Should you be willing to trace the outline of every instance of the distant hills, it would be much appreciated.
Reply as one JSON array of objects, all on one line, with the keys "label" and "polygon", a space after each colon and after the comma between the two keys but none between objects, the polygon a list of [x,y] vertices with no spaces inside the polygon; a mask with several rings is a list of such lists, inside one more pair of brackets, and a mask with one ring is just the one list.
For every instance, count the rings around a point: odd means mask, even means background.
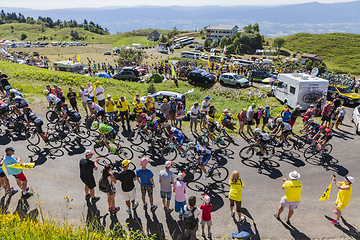
[{"label": "distant hills", "polygon": [[171,29],[175,26],[180,30],[198,30],[210,24],[236,24],[241,28],[251,23],[259,22],[261,34],[270,37],[275,37],[284,36],[296,33],[329,33],[333,32],[354,33],[360,34],[360,1],[353,2],[328,4],[314,2],[310,3],[276,6],[243,6],[223,7],[215,6],[193,7],[172,6],[168,7],[153,7],[149,6],[129,7],[86,8],[47,10],[37,10],[21,8],[1,8],[6,12],[20,12],[26,16],[30,16],[36,19],[39,16],[51,17],[55,22],[57,19],[64,20],[76,19],[76,21],[81,22],[86,19],[96,22],[105,27],[112,33],[148,28]]}]

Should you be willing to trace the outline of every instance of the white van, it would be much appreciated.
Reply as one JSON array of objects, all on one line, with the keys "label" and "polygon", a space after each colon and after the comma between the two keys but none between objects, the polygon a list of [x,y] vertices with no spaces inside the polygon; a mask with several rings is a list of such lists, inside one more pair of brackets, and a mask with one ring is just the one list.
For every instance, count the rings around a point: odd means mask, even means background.
[{"label": "white van", "polygon": [[311,76],[307,74],[299,73],[285,73],[278,75],[277,80],[272,87],[272,95],[274,96],[284,104],[294,108],[298,105],[300,105],[304,111],[312,104],[315,105],[320,97],[326,98],[329,82],[326,80],[316,77]]}]

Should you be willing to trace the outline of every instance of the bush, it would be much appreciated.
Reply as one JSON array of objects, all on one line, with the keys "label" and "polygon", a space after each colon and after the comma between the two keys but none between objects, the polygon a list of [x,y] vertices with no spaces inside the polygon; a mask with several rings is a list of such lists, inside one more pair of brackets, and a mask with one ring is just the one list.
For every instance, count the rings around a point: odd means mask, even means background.
[{"label": "bush", "polygon": [[151,83],[148,87],[147,89],[148,93],[152,94],[156,92],[156,88],[154,84],[155,83]]},{"label": "bush", "polygon": [[27,37],[28,36],[24,33],[22,33],[21,36],[21,40],[25,40]]}]

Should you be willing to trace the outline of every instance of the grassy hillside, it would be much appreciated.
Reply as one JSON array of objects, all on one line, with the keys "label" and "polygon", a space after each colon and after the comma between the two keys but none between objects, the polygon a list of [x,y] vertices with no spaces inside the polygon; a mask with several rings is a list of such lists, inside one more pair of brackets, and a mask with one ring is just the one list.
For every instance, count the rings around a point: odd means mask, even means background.
[{"label": "grassy hillside", "polygon": [[284,37],[286,42],[284,47],[292,52],[315,54],[323,58],[329,70],[341,73],[349,73],[359,75],[360,71],[359,64],[360,66],[360,35],[358,34],[337,33],[317,34],[312,34],[300,33]]}]

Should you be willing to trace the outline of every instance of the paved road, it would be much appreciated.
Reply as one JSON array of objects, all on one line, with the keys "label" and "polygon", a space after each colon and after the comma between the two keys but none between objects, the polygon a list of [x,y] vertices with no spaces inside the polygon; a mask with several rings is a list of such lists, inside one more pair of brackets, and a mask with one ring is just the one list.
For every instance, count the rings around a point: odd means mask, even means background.
[{"label": "paved road", "polygon": [[[218,152],[221,159],[221,165],[225,165],[230,171],[238,170],[244,182],[242,210],[246,217],[245,225],[250,227],[256,234],[257,238],[271,239],[344,238],[359,238],[360,208],[360,194],[357,186],[360,181],[360,168],[357,149],[360,137],[355,135],[355,130],[349,119],[353,109],[347,108],[348,115],[343,125],[331,142],[334,148],[330,156],[326,157],[323,165],[316,157],[309,160],[304,159],[302,152],[294,150],[287,152],[278,151],[272,160],[273,167],[267,165],[262,173],[258,173],[258,159],[254,157],[248,161],[241,161],[238,154],[240,149],[247,144],[240,138],[236,138],[227,150]],[[122,224],[128,223],[133,229],[142,229],[147,233],[157,233],[168,238],[178,239],[183,229],[175,213],[166,216],[162,208],[157,184],[154,190],[155,200],[159,207],[155,214],[143,210],[141,206],[137,209],[136,215],[130,218],[125,211],[125,203],[122,197],[120,183],[117,184],[118,192],[116,196],[116,204],[122,208],[114,218],[107,213],[108,206],[105,194],[97,190],[96,194],[102,197],[96,206],[88,205],[84,199],[83,184],[79,178],[78,163],[86,149],[93,149],[93,140],[97,135],[93,132],[91,138],[84,140],[76,139],[72,135],[61,149],[55,150],[45,147],[43,143],[36,147],[28,145],[23,133],[16,136],[1,126],[0,141],[0,151],[4,151],[5,146],[13,145],[16,149],[16,155],[21,157],[24,162],[34,161],[36,165],[34,169],[24,171],[35,194],[27,200],[28,206],[24,211],[28,213],[36,214],[41,201],[42,212],[50,218],[61,219],[66,218],[68,222],[76,224],[92,219],[92,213],[96,213],[95,220],[99,220],[101,224],[111,226],[118,221]],[[228,195],[229,187],[228,183],[214,184],[210,179],[188,184],[187,196],[196,195],[199,205],[201,196],[205,193],[210,194],[213,207],[212,218],[214,223],[213,230],[213,235],[217,237],[229,236],[240,227],[230,216]],[[329,223],[329,219],[335,216],[332,211],[336,197],[337,190],[333,187],[330,199],[323,202],[317,201],[330,183],[331,174],[336,174],[339,180],[346,175],[351,175],[355,177],[354,188],[350,204],[343,212],[344,218],[340,227],[335,227]],[[303,183],[302,200],[291,221],[292,225],[287,225],[284,220],[287,210],[281,216],[282,221],[277,220],[272,216],[278,207],[280,199],[285,192],[281,188],[283,177],[287,177],[289,172],[296,170],[302,175],[300,179]],[[140,157],[146,156],[150,158],[149,167],[156,176],[164,166],[157,149],[153,149],[145,144],[143,146],[134,148],[134,156],[133,160],[138,167]],[[8,207],[9,212],[14,212],[19,204],[18,197],[21,195],[17,194],[10,199]],[[112,162],[118,170],[118,159],[115,155],[107,159],[102,159],[102,163]],[[179,159],[174,166],[174,172],[180,171],[182,163]],[[140,203],[140,189],[137,184],[137,199]],[[101,167],[95,174],[96,180],[100,178]],[[1,205],[6,204],[8,199],[2,196]],[[14,178],[10,178],[11,185],[15,184]],[[44,114],[39,113],[40,118],[45,119]],[[69,203],[63,197],[69,196]],[[186,137],[193,138],[188,132]],[[131,145],[125,140],[125,145]],[[159,179],[155,176],[156,184]],[[2,190],[1,196],[5,195]]]}]

